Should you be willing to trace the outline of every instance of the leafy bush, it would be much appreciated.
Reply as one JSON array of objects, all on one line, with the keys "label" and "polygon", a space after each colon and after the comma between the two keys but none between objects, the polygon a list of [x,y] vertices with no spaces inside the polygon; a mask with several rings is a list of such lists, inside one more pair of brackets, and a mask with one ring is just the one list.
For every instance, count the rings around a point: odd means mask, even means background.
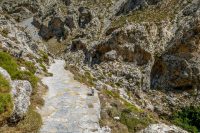
[{"label": "leafy bush", "polygon": [[196,107],[192,106],[183,108],[179,111],[174,113],[173,116],[173,122],[177,125],[191,132],[196,133],[199,131],[200,131],[200,106]]}]

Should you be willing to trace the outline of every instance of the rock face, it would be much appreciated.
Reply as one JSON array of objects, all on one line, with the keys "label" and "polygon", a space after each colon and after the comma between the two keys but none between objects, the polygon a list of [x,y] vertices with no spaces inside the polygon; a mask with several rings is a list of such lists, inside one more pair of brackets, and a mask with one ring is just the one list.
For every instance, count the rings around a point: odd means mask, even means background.
[{"label": "rock face", "polygon": [[[1,25],[0,39],[1,49],[8,52],[12,55],[18,58],[22,58],[26,60],[28,60],[31,56],[34,57],[39,58],[39,51],[45,51],[46,47],[45,49],[44,45],[37,42],[31,37],[29,33],[26,32],[26,29],[23,28],[18,25],[20,24],[16,24],[16,21],[11,18],[8,19],[7,16],[4,15],[3,10],[2,12],[0,8],[0,14],[1,12],[0,19],[0,27]],[[32,60],[33,62],[37,62],[33,58],[29,60]]]},{"label": "rock face", "polygon": [[[145,0],[141,1],[134,0],[130,1],[122,1],[119,8],[119,18],[111,17],[115,21],[119,22],[131,16],[129,20],[133,20],[136,16],[136,22],[126,22],[118,28],[111,25],[111,28],[99,35],[99,38],[94,41],[87,36],[80,38],[85,41],[84,48],[78,48],[75,53],[70,47],[66,49],[65,59],[70,65],[75,67],[83,76],[85,71],[89,71],[98,82],[94,81],[94,84],[100,88],[106,86],[110,86],[107,88],[125,88],[134,93],[133,99],[136,98],[136,104],[143,108],[149,108],[159,114],[170,115],[176,108],[192,105],[194,100],[198,106],[199,100],[195,99],[200,99],[199,92],[199,68],[200,64],[199,53],[199,21],[200,5],[199,1],[185,2],[178,1],[174,3],[172,3],[160,0]],[[170,3],[170,6],[174,5],[178,12],[173,14],[172,20],[168,19],[164,19],[161,21],[148,21],[150,20],[137,21],[137,17],[140,19],[138,14],[150,15],[149,12],[153,11],[161,5],[161,8]],[[195,98],[190,91],[194,92],[198,96]],[[118,9],[113,8],[109,8],[113,11]],[[122,14],[126,14],[130,13],[126,16],[121,16]],[[74,42],[69,45],[74,46]]]},{"label": "rock face", "polygon": [[9,122],[15,123],[22,119],[26,114],[28,110],[28,108],[30,104],[30,96],[32,92],[32,88],[30,82],[28,81],[16,80],[12,82],[12,87],[13,87],[12,91],[12,95],[14,103],[14,110],[11,117],[10,116]]},{"label": "rock face", "polygon": [[60,18],[56,17],[54,18],[52,18],[48,25],[49,30],[53,33],[54,37],[55,35],[57,39],[60,40],[62,37],[64,40],[65,36],[65,33],[64,24]]},{"label": "rock face", "polygon": [[[159,87],[165,85],[166,87],[183,90],[186,89],[199,88],[199,68],[200,60],[198,55],[199,53],[199,21],[197,20],[192,20],[192,24],[190,28],[186,27],[182,29],[177,31],[177,38],[174,38],[172,44],[168,47],[167,47],[166,51],[160,58],[156,58],[156,59],[152,72],[152,86],[157,86]],[[160,68],[157,67],[160,66]]]},{"label": "rock face", "polygon": [[118,15],[122,14],[126,14],[130,12],[131,11],[133,11],[147,7],[149,5],[155,5],[159,2],[163,0],[127,0],[125,4],[122,5],[118,13],[116,14]]},{"label": "rock face", "polygon": [[30,1],[32,0],[21,0],[20,2],[16,1],[12,1],[8,0],[10,1],[3,1],[2,3],[2,7],[3,11],[5,11],[9,13],[15,20],[20,21],[21,21],[28,18],[32,15],[33,15],[33,13],[37,12],[39,8],[38,3],[36,3],[36,0]]},{"label": "rock face", "polygon": [[78,23],[80,27],[81,28],[85,28],[88,23],[92,20],[92,16],[88,8],[82,7],[81,7],[78,9],[80,14],[79,13],[79,18]]},{"label": "rock face", "polygon": [[169,126],[165,124],[153,124],[149,126],[145,129],[137,133],[172,133],[170,132],[177,133],[188,133],[188,132],[183,130],[178,127],[174,126]]}]

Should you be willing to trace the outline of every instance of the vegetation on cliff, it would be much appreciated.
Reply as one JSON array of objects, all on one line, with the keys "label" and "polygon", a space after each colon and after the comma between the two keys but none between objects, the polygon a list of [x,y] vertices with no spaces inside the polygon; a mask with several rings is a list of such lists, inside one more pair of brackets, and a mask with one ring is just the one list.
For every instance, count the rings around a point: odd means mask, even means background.
[{"label": "vegetation on cliff", "polygon": [[129,132],[135,132],[140,130],[148,126],[149,124],[154,123],[155,120],[154,119],[149,113],[144,111],[144,110],[138,108],[132,104],[128,102],[122,98],[121,97],[117,91],[113,90],[112,91],[108,90],[102,90],[100,93],[101,109],[102,107],[101,117],[102,117],[100,121],[101,126],[105,126],[107,125],[113,129],[113,132],[119,133],[124,132],[124,133]]},{"label": "vegetation on cliff", "polygon": [[179,111],[174,113],[173,118],[173,122],[177,125],[190,132],[196,133],[200,131],[200,106],[194,107],[196,106],[188,106],[190,107],[185,107],[183,108]]}]

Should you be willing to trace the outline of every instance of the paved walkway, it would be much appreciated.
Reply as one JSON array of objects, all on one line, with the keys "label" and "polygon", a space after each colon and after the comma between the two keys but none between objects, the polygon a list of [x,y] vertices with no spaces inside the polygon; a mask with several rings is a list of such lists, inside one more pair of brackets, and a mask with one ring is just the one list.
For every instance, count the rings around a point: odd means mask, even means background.
[{"label": "paved walkway", "polygon": [[98,121],[99,121],[100,111],[100,104],[98,96],[96,91],[94,96],[87,96],[89,89],[88,87],[74,80],[73,79],[73,75],[68,71],[64,69],[65,62],[61,60],[56,60],[54,64],[51,65],[49,72],[53,73],[53,77],[46,77],[41,81],[47,85],[49,89],[45,97],[45,104],[43,108],[39,112],[41,113],[43,120],[43,125],[41,129],[41,133],[94,133],[94,132],[98,133],[103,132],[100,129]]}]

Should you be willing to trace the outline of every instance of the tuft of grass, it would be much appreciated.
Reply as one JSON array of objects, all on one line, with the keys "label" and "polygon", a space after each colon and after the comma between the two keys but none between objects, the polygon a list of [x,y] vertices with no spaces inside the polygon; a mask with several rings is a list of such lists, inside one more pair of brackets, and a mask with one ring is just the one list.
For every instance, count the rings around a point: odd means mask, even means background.
[{"label": "tuft of grass", "polygon": [[2,74],[0,74],[0,123],[1,125],[3,121],[4,122],[7,118],[9,118],[12,112],[13,106],[13,104],[10,92],[11,91],[11,87],[9,81],[8,81],[4,78]]},{"label": "tuft of grass", "polygon": [[24,132],[37,132],[40,128],[42,124],[42,119],[39,113],[36,112],[33,107],[30,107],[28,112],[24,120],[20,122],[17,126],[17,129]]},{"label": "tuft of grass", "polygon": [[8,118],[9,118],[12,113],[13,105],[11,95],[8,93],[0,93],[0,122],[2,122]]},{"label": "tuft of grass", "polygon": [[11,89],[9,81],[8,81],[4,78],[2,74],[0,74],[0,93],[9,93]]},{"label": "tuft of grass", "polygon": [[39,55],[42,57],[38,60],[41,64],[42,62],[49,63],[49,61],[48,54],[43,51],[39,51]]},{"label": "tuft of grass", "polygon": [[3,95],[1,92],[0,97],[0,114],[1,114],[7,111],[10,112],[12,109],[11,110],[12,104],[11,105],[12,101],[11,95],[6,93],[7,94],[4,93]]},{"label": "tuft of grass", "polygon": [[200,132],[200,106],[197,107],[193,106],[188,106],[190,107],[185,107],[180,110],[181,111],[174,112],[173,117],[173,118],[172,122],[177,125],[188,131],[193,133],[197,133]]},{"label": "tuft of grass", "polygon": [[114,98],[120,99],[120,97],[119,93],[105,89],[104,88],[103,92],[108,95]]},{"label": "tuft of grass", "polygon": [[94,86],[94,81],[98,80],[97,79],[93,77],[93,75],[88,71],[87,71],[83,74],[81,74],[77,73],[77,68],[74,66],[69,68],[71,72],[75,75],[74,78],[76,80],[82,83],[86,84],[86,85],[91,87]]},{"label": "tuft of grass", "polygon": [[23,60],[24,59],[18,59],[17,61],[18,65],[23,66],[29,70],[30,72],[34,74],[36,72],[36,68],[34,64],[32,62]]}]

